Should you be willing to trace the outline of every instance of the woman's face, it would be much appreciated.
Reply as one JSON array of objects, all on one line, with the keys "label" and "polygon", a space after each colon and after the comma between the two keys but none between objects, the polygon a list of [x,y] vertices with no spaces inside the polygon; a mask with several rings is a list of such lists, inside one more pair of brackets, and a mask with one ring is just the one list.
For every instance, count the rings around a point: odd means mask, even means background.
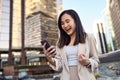
[{"label": "woman's face", "polygon": [[74,34],[76,33],[75,30],[76,27],[74,19],[68,14],[63,14],[63,16],[61,18],[61,25],[63,30],[70,36],[76,35]]}]

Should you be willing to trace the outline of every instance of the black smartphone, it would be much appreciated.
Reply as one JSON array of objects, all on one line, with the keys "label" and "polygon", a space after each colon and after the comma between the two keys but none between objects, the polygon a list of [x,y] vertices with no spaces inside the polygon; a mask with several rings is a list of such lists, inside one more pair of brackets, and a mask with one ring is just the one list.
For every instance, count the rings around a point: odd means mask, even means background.
[{"label": "black smartphone", "polygon": [[49,42],[48,41],[44,39],[44,40],[41,41],[41,43],[43,46],[45,42],[46,43],[45,47],[46,51],[50,46]]}]

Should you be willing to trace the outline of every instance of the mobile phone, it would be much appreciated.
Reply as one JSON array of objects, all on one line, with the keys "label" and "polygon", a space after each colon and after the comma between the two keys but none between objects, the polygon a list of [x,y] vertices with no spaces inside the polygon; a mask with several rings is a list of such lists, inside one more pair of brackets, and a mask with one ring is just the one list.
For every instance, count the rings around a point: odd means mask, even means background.
[{"label": "mobile phone", "polygon": [[50,46],[49,42],[48,41],[44,39],[44,40],[41,41],[41,43],[43,46],[45,42],[46,43],[45,47],[46,51]]}]

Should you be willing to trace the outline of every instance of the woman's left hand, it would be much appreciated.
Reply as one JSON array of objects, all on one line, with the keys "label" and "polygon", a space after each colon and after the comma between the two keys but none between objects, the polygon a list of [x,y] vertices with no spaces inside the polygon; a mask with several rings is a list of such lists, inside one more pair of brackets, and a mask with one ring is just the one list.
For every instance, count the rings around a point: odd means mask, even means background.
[{"label": "woman's left hand", "polygon": [[87,58],[85,54],[80,54],[78,57],[78,61],[83,65],[85,66],[89,64],[90,62]]}]

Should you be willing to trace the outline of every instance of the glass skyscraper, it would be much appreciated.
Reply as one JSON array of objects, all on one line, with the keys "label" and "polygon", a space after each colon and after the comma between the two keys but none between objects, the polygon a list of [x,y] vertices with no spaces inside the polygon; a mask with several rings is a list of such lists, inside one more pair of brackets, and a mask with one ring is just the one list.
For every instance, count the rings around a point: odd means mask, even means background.
[{"label": "glass skyscraper", "polygon": [[9,46],[9,18],[10,14],[9,16],[10,12],[10,0],[0,0],[0,48],[8,48]]},{"label": "glass skyscraper", "polygon": [[[2,64],[1,67],[5,67],[4,63],[7,64],[8,62],[13,60],[13,64],[17,65],[21,64],[20,62],[24,61],[25,65],[39,65],[43,66],[44,65],[48,67],[45,69],[49,69],[48,66],[47,60],[44,55],[42,51],[40,41],[43,39],[47,39],[50,43],[51,45],[55,45],[58,38],[57,19],[58,14],[57,7],[57,0],[51,0],[53,1],[45,0],[0,0],[0,50],[1,56],[0,63]],[[25,6],[24,11],[25,9],[24,18],[24,38],[25,36],[24,40],[25,44],[23,48],[22,48],[22,39],[23,41],[22,34],[21,36],[23,29],[22,31],[23,25],[22,21],[23,19],[23,15],[21,15],[23,9],[20,8],[24,5],[20,3],[23,2],[21,1],[25,2]],[[22,54],[22,49],[25,51]],[[11,7],[11,1],[12,3],[12,10]],[[6,51],[6,53],[5,53],[1,51]],[[11,45],[10,47],[10,43],[12,43]],[[5,55],[4,57],[1,55]],[[11,33],[12,35],[12,36],[10,35]],[[21,58],[25,57],[24,58],[24,59]],[[12,11],[12,15],[11,13]],[[12,20],[11,18],[12,16]],[[10,28],[12,27],[12,29]],[[11,46],[11,50],[10,48]],[[12,23],[12,26],[11,25]],[[22,55],[23,54],[25,55]],[[9,58],[10,57],[12,58]]]}]

